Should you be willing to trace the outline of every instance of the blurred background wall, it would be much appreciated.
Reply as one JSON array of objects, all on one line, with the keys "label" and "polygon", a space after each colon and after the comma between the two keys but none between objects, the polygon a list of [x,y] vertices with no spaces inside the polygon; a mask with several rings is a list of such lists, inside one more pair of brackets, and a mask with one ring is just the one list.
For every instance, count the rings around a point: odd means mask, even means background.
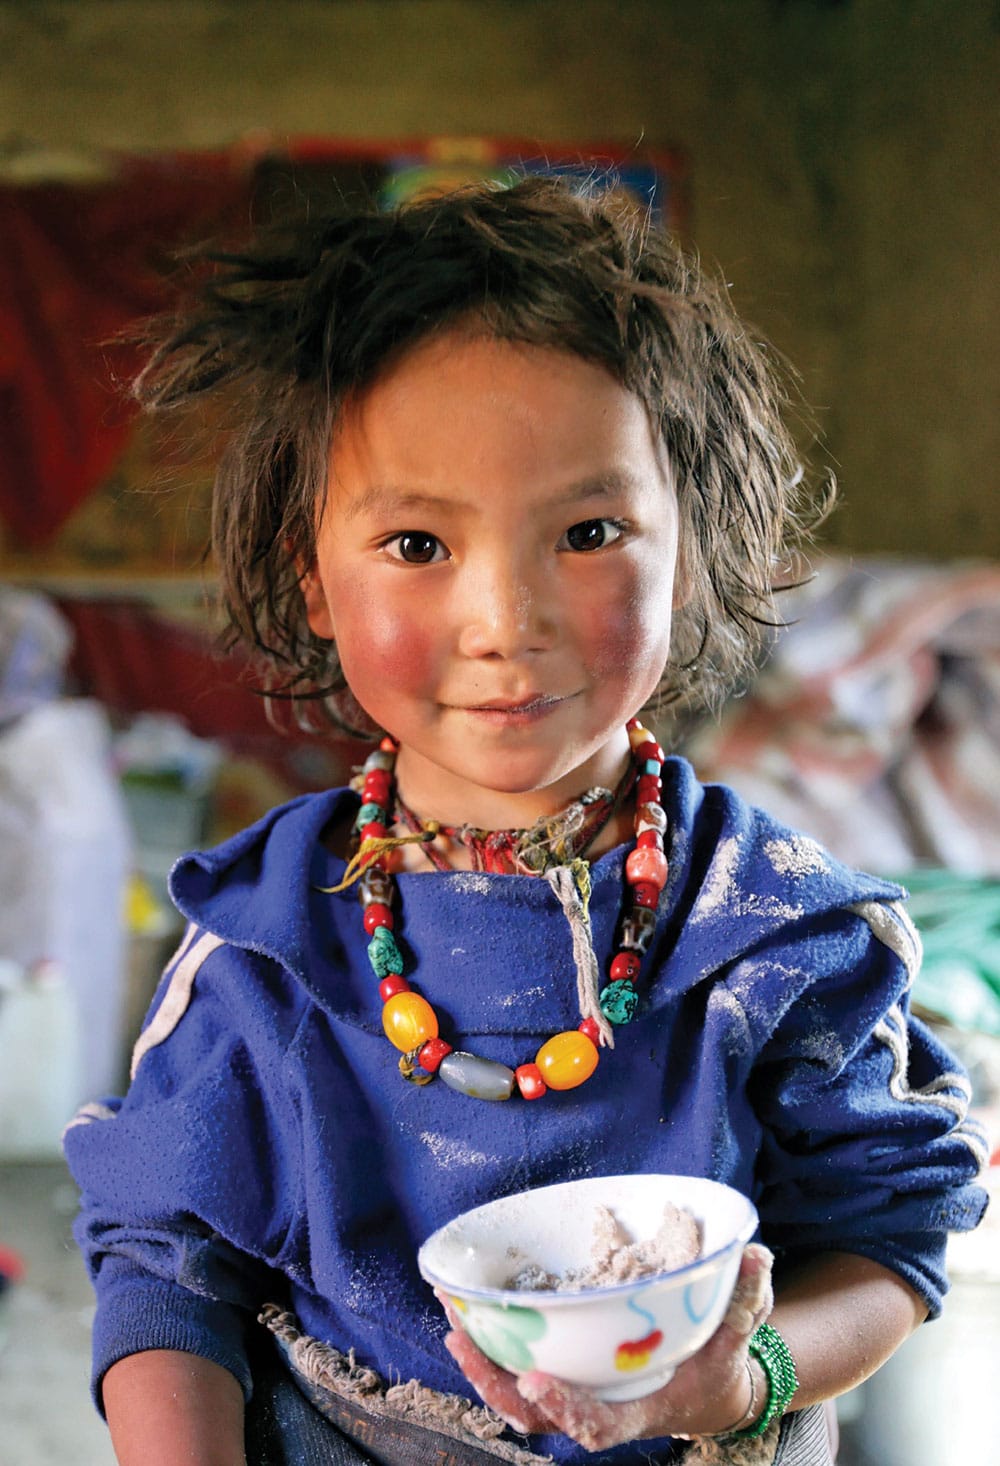
[{"label": "blurred background wall", "polygon": [[502,133],[547,143],[597,141],[683,147],[689,155],[692,181],[691,239],[706,258],[720,262],[740,307],[796,364],[841,481],[842,505],[827,533],[835,547],[934,556],[997,554],[1000,540],[994,508],[1000,447],[997,401],[1000,376],[1000,243],[997,226],[999,8],[995,0],[390,0],[10,0],[0,5],[0,165],[8,179],[72,171],[88,149],[216,148],[251,133],[362,138]]},{"label": "blurred background wall", "polygon": [[[684,151],[690,167],[688,241],[726,273],[738,307],[795,363],[841,486],[841,506],[824,531],[832,554],[786,641],[768,691],[736,700],[688,751],[704,775],[724,778],[854,862],[908,879],[929,957],[917,999],[965,1057],[996,1148],[991,1184],[1000,1184],[1000,564],[914,566],[913,560],[1000,559],[996,504],[1000,442],[1000,242],[997,216],[999,0],[67,0],[0,0],[0,186],[92,177],[103,153],[281,149],[287,139],[523,138],[535,150],[603,144]],[[0,1195],[0,1242],[24,1254],[28,1279],[12,1292],[10,1340],[0,1371],[0,1415],[12,1461],[107,1466],[111,1449],[85,1395],[89,1290],[66,1233],[76,1198],[57,1159],[59,1129],[76,1099],[106,1092],[106,1072],[125,1072],[130,1043],[177,930],[162,890],[169,860],[187,846],[227,834],[293,791],[339,781],[347,755],[317,739],[275,739],[236,667],[222,669],[203,644],[197,551],[172,554],[182,530],[161,496],[133,492],[156,482],[140,440],[127,463],[32,560],[0,523],[0,790],[0,987]],[[951,1265],[959,1285],[946,1321],[920,1333],[862,1394],[843,1401],[844,1466],[907,1466],[918,1457],[949,1466],[999,1459],[988,1387],[998,1370],[996,1228]],[[16,420],[17,346],[0,326],[0,412]],[[199,467],[178,513],[200,544],[207,479]],[[37,515],[37,484],[14,468],[15,487]],[[3,1141],[16,1159],[37,1150],[45,1164],[5,1167]],[[21,1261],[0,1249],[0,1292]],[[80,960],[60,976],[55,936]],[[110,574],[123,559],[140,567],[125,584]],[[852,1419],[872,1451],[851,1454]],[[72,642],[77,666],[64,689],[61,672]],[[13,1117],[35,1119],[34,1131],[14,1133]],[[92,932],[121,948],[112,961]]]}]

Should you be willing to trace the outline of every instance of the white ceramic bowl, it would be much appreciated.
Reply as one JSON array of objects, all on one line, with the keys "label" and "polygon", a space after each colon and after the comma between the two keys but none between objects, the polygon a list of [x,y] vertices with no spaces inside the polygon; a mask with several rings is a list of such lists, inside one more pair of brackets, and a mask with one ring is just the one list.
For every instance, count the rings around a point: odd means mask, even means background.
[{"label": "white ceramic bowl", "polygon": [[[605,1401],[636,1399],[665,1385],[678,1365],[708,1341],[722,1320],[735,1285],[742,1251],[757,1229],[756,1209],[743,1194],[712,1180],[674,1175],[638,1174],[571,1181],[508,1196],[463,1213],[429,1237],[419,1250],[418,1263],[423,1279],[451,1298],[468,1334],[495,1363],[517,1374],[535,1368],[592,1390]],[[702,1224],[702,1254],[693,1264],[643,1280],[579,1290],[514,1291],[504,1286],[526,1265],[537,1264],[557,1276],[590,1263],[596,1207],[608,1206],[633,1237],[641,1241],[654,1236],[668,1201],[688,1209]]]}]

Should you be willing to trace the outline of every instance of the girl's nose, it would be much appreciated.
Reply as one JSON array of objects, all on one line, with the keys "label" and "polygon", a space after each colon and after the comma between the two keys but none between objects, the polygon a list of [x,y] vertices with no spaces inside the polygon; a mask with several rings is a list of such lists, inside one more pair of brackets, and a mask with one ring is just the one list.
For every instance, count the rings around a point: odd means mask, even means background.
[{"label": "girl's nose", "polygon": [[511,568],[493,567],[485,573],[481,570],[470,575],[465,591],[459,647],[463,655],[470,657],[496,656],[508,660],[551,648],[555,633],[555,620],[549,591],[522,572],[518,573]]}]

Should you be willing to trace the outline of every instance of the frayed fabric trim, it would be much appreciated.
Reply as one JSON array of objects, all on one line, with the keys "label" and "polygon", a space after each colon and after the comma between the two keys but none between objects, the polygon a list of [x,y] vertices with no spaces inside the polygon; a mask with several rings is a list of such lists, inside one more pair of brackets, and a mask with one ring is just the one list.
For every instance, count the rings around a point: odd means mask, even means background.
[{"label": "frayed fabric trim", "polygon": [[745,1439],[701,1437],[694,1440],[683,1458],[685,1466],[770,1466],[775,1463],[782,1421],[776,1418],[768,1427],[761,1437]]},{"label": "frayed fabric trim", "polygon": [[[505,1422],[492,1411],[461,1396],[439,1393],[413,1380],[390,1386],[376,1371],[357,1363],[352,1350],[346,1354],[300,1330],[294,1313],[270,1303],[260,1311],[259,1320],[274,1337],[294,1378],[315,1406],[337,1424],[336,1404],[355,1407],[378,1422],[408,1428],[421,1428],[513,1466],[552,1466],[552,1458],[534,1453],[503,1436]],[[774,1421],[760,1438],[700,1437],[690,1440],[682,1458],[685,1466],[833,1466],[822,1407],[812,1407]],[[330,1407],[324,1412],[324,1396]]]},{"label": "frayed fabric trim", "polygon": [[308,1388],[309,1397],[321,1408],[314,1392],[329,1392],[339,1400],[356,1406],[378,1419],[428,1429],[515,1466],[550,1466],[552,1457],[544,1457],[501,1437],[506,1423],[493,1412],[458,1395],[441,1394],[413,1380],[390,1386],[373,1370],[357,1363],[352,1352],[347,1354],[300,1331],[293,1314],[270,1303],[262,1309],[258,1320],[275,1336],[290,1368]]},{"label": "frayed fabric trim", "polygon": [[827,1417],[827,1407],[818,1404],[787,1414],[779,1420],[775,1419],[760,1438],[701,1438],[693,1442],[688,1454],[684,1458],[684,1466],[835,1466]]}]

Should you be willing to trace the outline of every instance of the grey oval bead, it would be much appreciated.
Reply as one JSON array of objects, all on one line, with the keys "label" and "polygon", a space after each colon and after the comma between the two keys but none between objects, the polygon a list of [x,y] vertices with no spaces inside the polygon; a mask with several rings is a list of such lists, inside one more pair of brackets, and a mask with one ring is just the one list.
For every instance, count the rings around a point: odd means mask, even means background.
[{"label": "grey oval bead", "polygon": [[376,749],[368,755],[364,762],[363,768],[366,773],[375,770],[392,771],[395,760],[394,755],[384,750]]},{"label": "grey oval bead", "polygon": [[442,1060],[437,1071],[439,1078],[453,1090],[471,1097],[494,1101],[508,1100],[511,1096],[515,1082],[515,1074],[508,1066],[461,1051],[452,1051]]}]

